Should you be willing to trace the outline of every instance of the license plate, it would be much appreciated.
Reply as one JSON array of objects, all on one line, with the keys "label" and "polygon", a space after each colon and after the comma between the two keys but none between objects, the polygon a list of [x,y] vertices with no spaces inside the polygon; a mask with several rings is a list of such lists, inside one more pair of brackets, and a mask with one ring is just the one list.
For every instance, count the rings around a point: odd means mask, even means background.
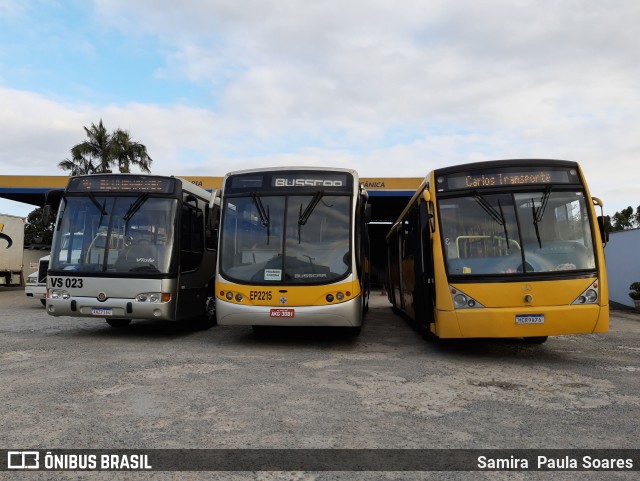
[{"label": "license plate", "polygon": [[295,317],[295,309],[275,308],[270,310],[270,317],[273,318],[291,318]]},{"label": "license plate", "polygon": [[91,313],[92,315],[101,316],[111,316],[112,314],[112,309],[110,308],[91,308]]},{"label": "license plate", "polygon": [[544,324],[544,314],[533,314],[531,315],[516,315],[515,323],[520,325],[531,324]]}]

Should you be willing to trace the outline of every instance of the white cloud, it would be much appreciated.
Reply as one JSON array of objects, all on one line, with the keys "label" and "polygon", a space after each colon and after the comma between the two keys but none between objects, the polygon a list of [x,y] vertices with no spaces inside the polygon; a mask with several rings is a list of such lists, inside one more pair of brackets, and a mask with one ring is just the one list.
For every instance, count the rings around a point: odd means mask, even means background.
[{"label": "white cloud", "polygon": [[[640,93],[638,89],[640,45],[634,38],[635,27],[640,21],[640,4],[624,1],[512,2],[383,1],[359,2],[346,0],[321,2],[267,1],[150,1],[98,0],[95,4],[95,16],[105,30],[117,28],[125,35],[156,37],[166,53],[165,64],[155,75],[170,82],[177,79],[209,87],[210,101],[198,106],[182,104],[156,105],[139,103],[82,105],[52,100],[35,93],[8,89],[0,90],[0,126],[6,134],[0,144],[0,165],[5,173],[23,173],[25,164],[35,173],[60,173],[54,166],[67,155],[68,149],[83,138],[82,126],[102,118],[108,128],[125,127],[149,149],[157,173],[222,175],[229,170],[280,164],[352,166],[365,176],[423,176],[432,168],[464,162],[502,158],[544,157],[576,160],[582,163],[594,195],[602,197],[611,212],[640,202],[640,193],[632,176],[640,153]],[[0,9],[13,3],[0,0]]]}]

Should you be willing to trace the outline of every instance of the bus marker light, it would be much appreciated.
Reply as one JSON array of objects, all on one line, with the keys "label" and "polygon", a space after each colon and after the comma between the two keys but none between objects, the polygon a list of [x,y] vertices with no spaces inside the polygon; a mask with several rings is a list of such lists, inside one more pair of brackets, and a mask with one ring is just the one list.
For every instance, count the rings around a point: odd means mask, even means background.
[{"label": "bus marker light", "polygon": [[162,302],[169,302],[171,298],[171,293],[162,293],[162,294],[161,298]]}]

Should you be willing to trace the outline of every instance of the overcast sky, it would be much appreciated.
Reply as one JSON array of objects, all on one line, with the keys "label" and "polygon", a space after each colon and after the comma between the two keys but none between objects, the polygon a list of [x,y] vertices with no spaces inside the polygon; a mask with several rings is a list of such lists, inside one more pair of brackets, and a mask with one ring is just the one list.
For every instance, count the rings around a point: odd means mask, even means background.
[{"label": "overcast sky", "polygon": [[[65,175],[56,164],[69,156],[69,148],[85,139],[83,128],[102,119],[108,129],[128,129],[133,139],[146,144],[155,174],[223,176],[227,171],[262,166],[297,165],[354,167],[363,177],[422,177],[434,168],[469,162],[510,158],[552,158],[580,161],[593,195],[603,198],[607,214],[640,203],[640,41],[636,33],[640,20],[640,2],[591,0],[571,1],[331,0],[327,1],[263,0],[0,0],[0,174],[35,175]],[[0,212],[25,216],[33,207],[0,199]]]}]

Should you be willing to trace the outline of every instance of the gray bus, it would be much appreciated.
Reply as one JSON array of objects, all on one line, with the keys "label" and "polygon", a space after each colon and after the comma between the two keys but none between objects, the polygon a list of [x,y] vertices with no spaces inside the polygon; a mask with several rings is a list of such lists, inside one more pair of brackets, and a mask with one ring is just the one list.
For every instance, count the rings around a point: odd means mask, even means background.
[{"label": "gray bus", "polygon": [[214,289],[219,208],[216,191],[211,193],[181,178],[135,174],[94,174],[70,178],[65,190],[48,196],[47,205],[58,209],[48,274],[46,306],[48,314],[55,316],[93,317],[104,318],[112,327],[125,327],[134,319],[155,319],[187,322],[201,329],[215,325]]}]

